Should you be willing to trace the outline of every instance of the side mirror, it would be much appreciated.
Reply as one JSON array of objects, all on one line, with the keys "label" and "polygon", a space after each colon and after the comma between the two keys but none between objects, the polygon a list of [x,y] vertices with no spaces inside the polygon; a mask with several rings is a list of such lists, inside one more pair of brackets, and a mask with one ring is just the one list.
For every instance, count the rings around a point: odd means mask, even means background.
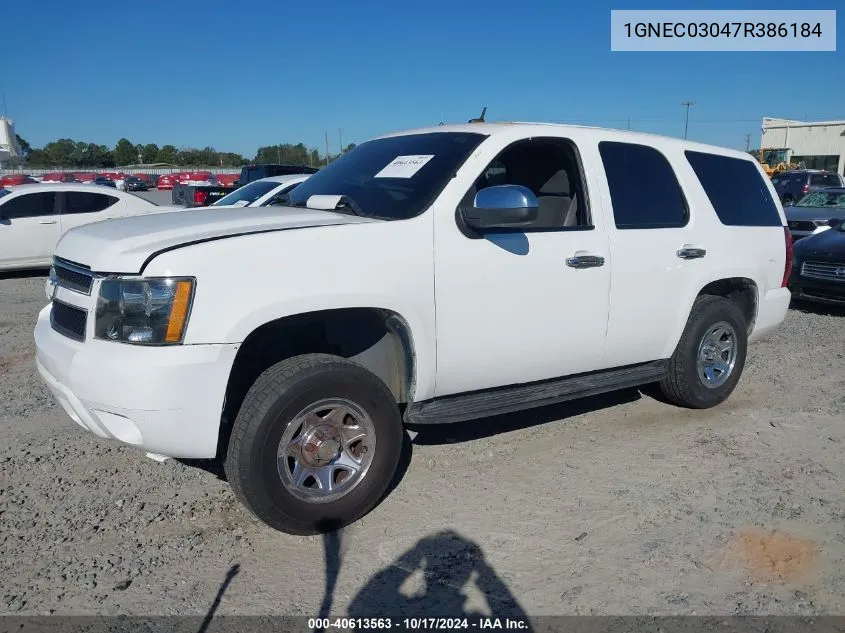
[{"label": "side mirror", "polygon": [[832,228],[836,228],[842,226],[845,221],[845,219],[839,218],[832,218],[828,220],[827,225]]},{"label": "side mirror", "polygon": [[517,185],[500,185],[485,188],[477,193],[474,200],[473,207],[462,211],[462,216],[467,226],[474,230],[481,231],[500,228],[515,228],[529,226],[538,218],[538,200],[532,191],[525,187]]}]

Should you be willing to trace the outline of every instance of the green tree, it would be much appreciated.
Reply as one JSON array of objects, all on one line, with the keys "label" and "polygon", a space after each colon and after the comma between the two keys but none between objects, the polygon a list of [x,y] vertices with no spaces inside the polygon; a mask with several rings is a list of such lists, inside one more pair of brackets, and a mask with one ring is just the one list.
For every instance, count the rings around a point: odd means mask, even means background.
[{"label": "green tree", "polygon": [[76,148],[76,143],[70,139],[61,139],[47,144],[44,149],[48,157],[49,166],[62,167],[67,167],[71,166],[72,154]]},{"label": "green tree", "polygon": [[148,144],[143,147],[141,152],[144,163],[153,163],[157,161],[159,151],[159,147],[155,144]]},{"label": "green tree", "polygon": [[24,139],[20,135],[16,134],[16,139],[17,143],[21,150],[22,157],[25,161],[28,160],[32,149],[29,143]]},{"label": "green tree", "polygon": [[137,163],[137,152],[134,145],[127,138],[121,138],[117,143],[113,151],[114,162],[119,166],[122,166]]},{"label": "green tree", "polygon": [[354,148],[358,146],[354,143],[351,143],[346,146],[347,147],[343,150],[345,154],[346,153],[354,149]]},{"label": "green tree", "polygon": [[51,163],[49,155],[44,149],[35,148],[30,150],[27,162],[30,167],[39,168],[49,167]]},{"label": "green tree", "polygon": [[97,168],[104,167],[114,167],[115,163],[111,151],[107,146],[90,143],[86,145],[84,161],[84,166]]},{"label": "green tree", "polygon": [[172,164],[176,164],[178,151],[175,146],[167,144],[159,149],[156,155],[155,162]]}]

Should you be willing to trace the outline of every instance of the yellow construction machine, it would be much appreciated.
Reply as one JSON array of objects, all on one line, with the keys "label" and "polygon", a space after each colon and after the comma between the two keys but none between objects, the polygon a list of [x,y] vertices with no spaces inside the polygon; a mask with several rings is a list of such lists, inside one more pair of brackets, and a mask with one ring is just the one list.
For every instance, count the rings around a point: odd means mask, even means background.
[{"label": "yellow construction machine", "polygon": [[767,175],[770,177],[784,172],[802,168],[804,165],[791,162],[787,160],[789,148],[761,148],[758,153],[758,159]]}]

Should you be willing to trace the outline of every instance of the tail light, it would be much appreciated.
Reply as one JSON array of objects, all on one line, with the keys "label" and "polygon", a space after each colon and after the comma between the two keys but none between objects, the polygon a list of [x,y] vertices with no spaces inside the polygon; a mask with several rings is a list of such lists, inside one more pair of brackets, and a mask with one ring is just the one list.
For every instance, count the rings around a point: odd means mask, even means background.
[{"label": "tail light", "polygon": [[805,183],[802,188],[802,193],[804,194],[808,193],[809,187],[809,183]]},{"label": "tail light", "polygon": [[785,260],[785,268],[781,287],[787,287],[790,276],[794,258],[793,239],[788,227],[784,226],[785,248],[786,253]]},{"label": "tail light", "polygon": [[199,205],[203,205],[207,201],[208,193],[204,191],[195,191],[193,200],[195,204]]}]

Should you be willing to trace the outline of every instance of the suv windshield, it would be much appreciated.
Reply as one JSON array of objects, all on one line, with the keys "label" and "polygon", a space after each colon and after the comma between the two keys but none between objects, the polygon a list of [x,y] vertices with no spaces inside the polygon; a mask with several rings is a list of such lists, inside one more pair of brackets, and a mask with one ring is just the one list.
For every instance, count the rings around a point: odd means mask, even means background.
[{"label": "suv windshield", "polygon": [[290,194],[291,206],[307,206],[308,199],[313,195],[345,196],[357,215],[391,220],[412,218],[424,212],[439,194],[470,154],[487,136],[478,133],[432,132],[421,134],[397,136],[367,141],[328,165],[292,190]]},{"label": "suv windshield", "polygon": [[280,186],[281,183],[273,181],[256,181],[240,188],[228,194],[211,205],[212,206],[220,206],[235,205],[246,206],[252,203],[272,190]]},{"label": "suv windshield", "polygon": [[798,202],[795,206],[800,207],[816,207],[839,208],[845,209],[845,191],[833,191],[829,192],[823,191],[817,191],[807,195]]}]

